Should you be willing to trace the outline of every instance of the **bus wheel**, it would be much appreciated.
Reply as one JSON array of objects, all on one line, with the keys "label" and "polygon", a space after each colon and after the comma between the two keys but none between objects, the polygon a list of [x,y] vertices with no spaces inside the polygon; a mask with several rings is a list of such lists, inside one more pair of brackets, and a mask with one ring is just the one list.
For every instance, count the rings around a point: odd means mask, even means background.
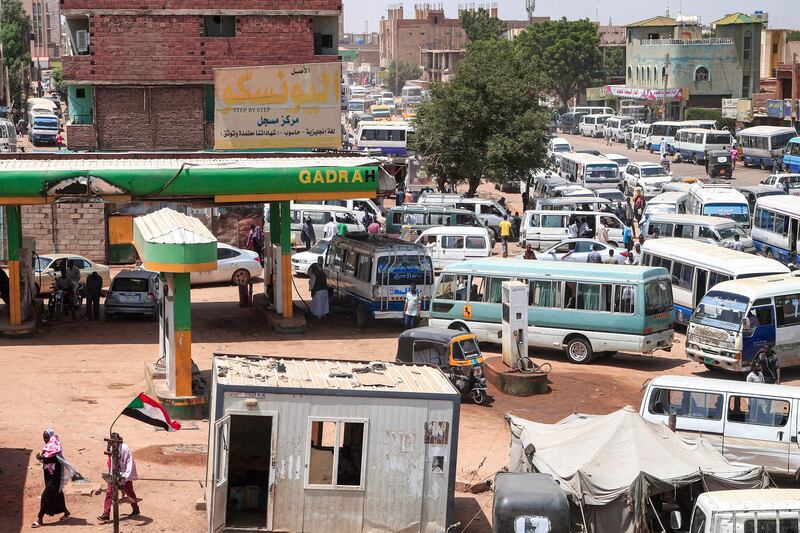
[{"label": "bus wheel", "polygon": [[470,332],[468,327],[465,324],[461,323],[454,323],[450,325],[449,324],[448,329],[468,333]]},{"label": "bus wheel", "polygon": [[373,323],[373,318],[365,311],[363,307],[359,306],[356,309],[356,324],[359,329],[370,327]]},{"label": "bus wheel", "polygon": [[570,362],[576,364],[587,364],[591,362],[594,356],[591,345],[586,338],[576,336],[567,340],[565,348],[565,352]]}]

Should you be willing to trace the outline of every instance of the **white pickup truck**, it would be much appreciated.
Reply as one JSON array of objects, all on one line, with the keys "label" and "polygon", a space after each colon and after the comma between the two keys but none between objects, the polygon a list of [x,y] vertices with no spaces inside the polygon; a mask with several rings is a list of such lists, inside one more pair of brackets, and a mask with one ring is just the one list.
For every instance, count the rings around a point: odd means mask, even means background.
[{"label": "white pickup truck", "polygon": [[762,532],[779,533],[800,532],[800,489],[754,489],[707,492],[700,495],[695,503],[690,523],[684,525],[689,526],[684,530],[682,517],[678,511],[673,511],[670,517],[670,529],[677,532],[702,533],[758,533]]}]

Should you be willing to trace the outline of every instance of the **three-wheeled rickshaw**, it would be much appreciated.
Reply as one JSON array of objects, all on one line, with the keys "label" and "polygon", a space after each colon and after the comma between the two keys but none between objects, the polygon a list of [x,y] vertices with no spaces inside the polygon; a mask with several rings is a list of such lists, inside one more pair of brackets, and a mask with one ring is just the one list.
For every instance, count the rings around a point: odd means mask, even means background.
[{"label": "three-wheeled rickshaw", "polygon": [[570,512],[568,500],[564,492],[549,474],[521,472],[500,472],[495,475],[492,529],[493,533],[570,533]]},{"label": "three-wheeled rickshaw", "polygon": [[435,364],[446,374],[462,396],[469,397],[477,404],[483,404],[487,398],[486,380],[483,373],[483,358],[475,334],[461,331],[432,327],[419,327],[404,331],[399,337],[396,358],[397,362],[428,364]]},{"label": "three-wheeled rickshaw", "polygon": [[706,164],[706,173],[712,178],[725,178],[732,179],[733,169],[733,164],[730,152],[723,150],[712,150],[707,153]]}]

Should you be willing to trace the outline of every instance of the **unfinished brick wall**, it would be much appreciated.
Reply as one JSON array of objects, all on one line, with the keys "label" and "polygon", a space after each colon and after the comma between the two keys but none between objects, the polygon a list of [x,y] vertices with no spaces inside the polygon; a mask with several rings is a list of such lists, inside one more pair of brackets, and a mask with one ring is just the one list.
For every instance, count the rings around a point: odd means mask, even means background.
[{"label": "unfinished brick wall", "polygon": [[106,254],[106,233],[104,204],[95,203],[91,204],[54,204],[43,206],[26,206],[22,207],[23,237],[36,239],[36,250],[38,254],[55,253],[73,253],[97,261],[104,261]]},{"label": "unfinished brick wall", "polygon": [[161,10],[231,10],[274,10],[278,11],[297,10],[307,11],[324,10],[340,10],[342,0],[61,0],[61,10],[78,9],[88,11],[103,9],[108,10],[134,9]]},{"label": "unfinished brick wall", "polygon": [[90,17],[91,48],[89,56],[68,56],[63,58],[64,79],[73,82],[132,84],[144,83],[161,84],[172,82],[189,82],[212,83],[214,68],[336,61],[338,56],[314,56],[313,17],[299,15],[273,16],[236,16],[236,37],[224,38],[204,37],[203,15],[174,16],[143,15],[95,15]]},{"label": "unfinished brick wall", "polygon": [[68,124],[66,128],[67,138],[67,147],[71,150],[97,150],[97,139],[95,126],[91,124]]},{"label": "unfinished brick wall", "polygon": [[95,92],[96,118],[100,150],[170,150],[203,149],[205,144],[204,98],[202,86],[173,86],[125,88],[98,86]]}]

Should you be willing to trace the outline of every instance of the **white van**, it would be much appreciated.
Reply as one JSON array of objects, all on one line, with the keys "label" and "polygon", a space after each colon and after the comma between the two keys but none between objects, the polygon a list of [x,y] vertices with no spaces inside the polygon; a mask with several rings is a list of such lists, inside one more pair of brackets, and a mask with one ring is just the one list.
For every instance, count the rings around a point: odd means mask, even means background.
[{"label": "white van", "polygon": [[570,109],[570,112],[577,113],[581,112],[586,113],[590,115],[606,115],[615,116],[615,111],[613,108],[605,106],[577,106]]},{"label": "white van", "polygon": [[508,216],[508,220],[514,224],[513,218],[504,207],[494,200],[481,198],[466,198],[457,194],[439,193],[424,193],[417,202],[422,205],[437,205],[450,207],[472,211],[484,224],[491,232],[494,239],[498,238],[500,234],[500,222],[502,222],[504,216]]},{"label": "white van", "polygon": [[631,126],[629,134],[626,137],[627,145],[629,149],[633,148],[634,142],[637,139],[639,148],[645,148],[650,124],[638,123]]},{"label": "white van", "polygon": [[303,201],[294,201],[293,204],[338,206],[348,209],[354,213],[359,221],[363,221],[364,215],[368,213],[378,220],[381,225],[385,225],[385,209],[377,204],[372,199],[366,198],[359,199],[339,200]]},{"label": "white van", "polygon": [[[330,220],[341,221],[346,224],[348,233],[364,233],[365,229],[353,211],[343,207],[317,204],[292,204],[290,208],[291,224],[291,230],[295,237],[294,243],[301,243],[302,224],[306,217],[310,218],[314,229],[316,240],[324,239],[324,227]],[[267,202],[264,209],[265,228],[269,226],[269,205]]]},{"label": "white van", "polygon": [[648,421],[667,424],[670,414],[676,415],[676,433],[694,437],[700,433],[730,461],[765,467],[770,474],[793,476],[800,474],[800,447],[797,442],[797,436],[800,431],[800,388],[796,387],[684,376],[660,376],[649,382],[640,409],[640,414]]},{"label": "white van", "polygon": [[701,128],[684,128],[676,131],[673,141],[669,143],[667,151],[671,154],[679,154],[683,161],[698,163],[707,161],[709,151],[718,150],[730,150],[733,142],[733,137],[729,131],[709,130]]},{"label": "white van", "polygon": [[602,137],[604,129],[604,123],[614,115],[600,114],[597,115],[586,115],[582,117],[579,126],[579,131],[582,136],[595,137]]},{"label": "white van", "polygon": [[561,197],[537,198],[534,205],[534,210],[545,211],[604,211],[610,209],[612,202],[605,198],[594,196],[586,196],[584,197]]},{"label": "white van", "polygon": [[492,253],[491,238],[487,229],[478,227],[437,227],[424,230],[417,239],[416,243],[426,245],[431,255],[435,269],[440,269],[451,263],[464,260],[490,257]]},{"label": "white van", "polygon": [[590,236],[594,235],[599,223],[603,223],[608,228],[609,244],[616,247],[622,244],[623,223],[614,214],[597,212],[577,211],[529,210],[524,213],[520,231],[520,245],[524,247],[530,244],[533,249],[546,249],[551,245],[568,238],[570,221],[574,218],[580,220],[585,218],[590,230]]},{"label": "white van", "polygon": [[800,489],[743,489],[706,492],[699,495],[695,503],[690,522],[683,528],[683,518],[673,518],[678,511],[673,511],[669,521],[672,528],[679,533],[685,531],[693,533],[716,533],[749,532],[795,533],[800,531]]},{"label": "white van", "polygon": [[620,179],[620,170],[618,164],[604,157],[583,153],[566,153],[561,156],[560,165],[560,172],[563,177],[587,189],[612,188],[618,186]]},{"label": "white van", "polygon": [[662,192],[649,200],[646,204],[643,216],[644,219],[656,214],[676,214],[685,213],[685,202],[687,197],[687,193],[677,192]]},{"label": "white van", "polygon": [[12,121],[0,117],[0,153],[17,153],[17,143],[16,128]]},{"label": "white van", "polygon": [[739,191],[727,185],[695,183],[690,187],[686,203],[686,210],[687,214],[718,216],[732,219],[745,229],[750,229],[750,215],[749,204],[746,197]]},{"label": "white van", "polygon": [[557,166],[560,164],[560,159],[563,153],[570,152],[573,150],[572,145],[565,139],[558,137],[550,139],[547,149],[547,156],[550,161]]},{"label": "white van", "polygon": [[667,147],[673,142],[675,133],[681,128],[690,127],[689,125],[683,122],[673,121],[658,121],[649,126],[646,142],[646,148],[652,153],[655,151],[660,151],[661,145],[665,143]]},{"label": "white van", "polygon": [[606,129],[610,130],[611,138],[618,142],[624,142],[626,134],[635,122],[635,118],[628,116],[616,116],[608,119],[605,124]]},{"label": "white van", "polygon": [[[755,248],[752,238],[736,223],[727,218],[696,215],[663,213],[651,213],[641,225],[642,234],[649,238],[657,231],[659,238],[671,237],[695,240],[728,248],[734,248],[735,235],[739,235],[739,241],[745,253],[755,253]],[[682,194],[680,193],[663,193],[667,194]]]}]

